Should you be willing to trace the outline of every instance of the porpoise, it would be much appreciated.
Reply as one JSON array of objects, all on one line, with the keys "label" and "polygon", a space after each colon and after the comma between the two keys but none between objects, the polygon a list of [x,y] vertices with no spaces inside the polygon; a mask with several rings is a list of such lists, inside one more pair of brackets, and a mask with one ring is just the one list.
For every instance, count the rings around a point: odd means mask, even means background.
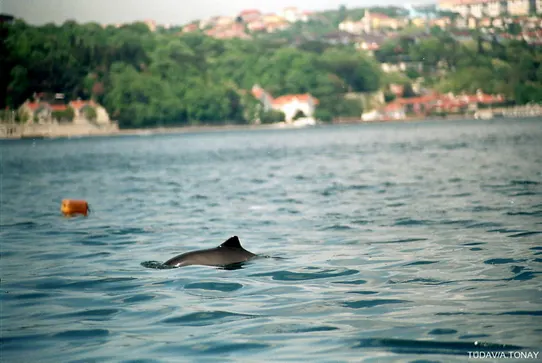
[{"label": "porpoise", "polygon": [[238,236],[233,236],[217,247],[215,248],[193,251],[181,254],[170,259],[163,264],[172,267],[179,267],[191,265],[224,266],[242,263],[250,260],[257,256],[257,255],[244,249],[241,245]]}]

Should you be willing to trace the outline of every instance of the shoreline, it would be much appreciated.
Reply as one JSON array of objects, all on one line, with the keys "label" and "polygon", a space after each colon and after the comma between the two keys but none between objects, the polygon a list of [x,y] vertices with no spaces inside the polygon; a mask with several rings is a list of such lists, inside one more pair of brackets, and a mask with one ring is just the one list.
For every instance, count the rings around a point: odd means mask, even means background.
[{"label": "shoreline", "polygon": [[[183,126],[161,127],[129,129],[97,130],[93,132],[88,131],[79,133],[61,133],[44,134],[34,133],[4,136],[0,136],[0,140],[46,139],[80,138],[93,137],[132,136],[138,136],[169,134],[178,134],[229,131],[245,131],[268,130],[287,130],[300,129],[317,126],[338,125],[354,125],[382,123],[401,123],[435,121],[441,122],[463,120],[476,120],[474,117],[465,115],[450,115],[446,117],[410,117],[402,119],[384,119],[369,121],[364,121],[359,119],[339,120],[329,123],[321,122],[310,126],[280,123],[264,124],[246,124],[242,125],[236,124],[212,125]],[[512,117],[498,117],[498,119],[507,119]]]}]

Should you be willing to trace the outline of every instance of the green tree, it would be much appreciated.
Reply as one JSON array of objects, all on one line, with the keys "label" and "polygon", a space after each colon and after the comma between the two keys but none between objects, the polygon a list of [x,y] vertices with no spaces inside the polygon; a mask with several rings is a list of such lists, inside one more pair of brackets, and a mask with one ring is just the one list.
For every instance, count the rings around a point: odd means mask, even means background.
[{"label": "green tree", "polygon": [[90,106],[84,108],[84,114],[86,119],[92,121],[96,121],[97,117],[97,113],[95,108]]},{"label": "green tree", "polygon": [[261,122],[265,124],[268,123],[280,122],[285,120],[285,115],[282,111],[274,110],[270,110],[262,113],[261,118]]}]

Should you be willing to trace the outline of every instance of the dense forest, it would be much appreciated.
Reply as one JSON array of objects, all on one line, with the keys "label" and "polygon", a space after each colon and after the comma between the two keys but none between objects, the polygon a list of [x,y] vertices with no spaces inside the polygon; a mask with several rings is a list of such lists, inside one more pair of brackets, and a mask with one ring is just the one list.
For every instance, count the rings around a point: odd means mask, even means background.
[{"label": "dense forest", "polygon": [[361,102],[343,97],[346,92],[371,92],[382,89],[387,83],[398,80],[380,70],[379,61],[393,61],[403,57],[424,62],[423,73],[410,72],[397,78],[406,84],[422,76],[427,84],[442,91],[472,92],[479,88],[489,93],[501,93],[519,103],[542,100],[542,81],[541,52],[521,42],[502,43],[482,41],[467,43],[457,41],[444,31],[421,39],[405,36],[389,40],[374,57],[355,49],[353,45],[332,46],[316,40],[291,42],[277,41],[277,37],[261,37],[251,40],[218,40],[199,33],[152,32],[142,23],[127,24],[119,28],[102,26],[94,23],[82,24],[67,22],[60,26],[53,25],[33,26],[20,21],[1,25],[0,62],[0,108],[16,108],[36,92],[64,93],[67,99],[94,99],[104,105],[121,127],[147,127],[159,125],[180,125],[204,123],[249,123],[258,116],[265,120],[249,90],[255,84],[259,84],[275,96],[292,93],[311,93],[320,100],[316,117],[323,120],[344,116],[360,116]]},{"label": "dense forest", "polygon": [[69,99],[80,98],[93,98],[104,105],[122,127],[136,127],[175,124],[214,123],[247,123],[254,119],[258,103],[249,92],[254,84],[259,84],[275,96],[292,93],[311,93],[320,100],[317,117],[329,120],[332,116],[357,114],[361,111],[359,102],[344,100],[342,96],[346,91],[361,92],[378,90],[380,86],[380,68],[375,60],[348,47],[327,48],[318,53],[281,45],[265,40],[219,40],[196,33],[178,34],[153,33],[143,24],[137,23],[116,28],[90,24],[80,25],[69,21],[60,26],[48,25],[37,27],[19,21],[9,26],[0,67],[8,72],[2,72],[0,101],[2,106],[16,107],[37,92],[62,92]]},{"label": "dense forest", "polygon": [[395,62],[402,59],[421,62],[423,66],[422,72],[406,71],[407,75],[412,79],[423,76],[425,86],[442,92],[465,93],[473,94],[479,89],[491,94],[503,94],[506,99],[517,104],[525,104],[531,102],[542,102],[542,50],[540,46],[530,45],[523,41],[512,40],[503,42],[498,40],[497,35],[489,36],[473,31],[468,41],[460,41],[455,38],[452,33],[442,31],[438,29],[433,29],[432,35],[417,39],[411,36],[405,36],[386,42],[375,55],[380,62]]}]

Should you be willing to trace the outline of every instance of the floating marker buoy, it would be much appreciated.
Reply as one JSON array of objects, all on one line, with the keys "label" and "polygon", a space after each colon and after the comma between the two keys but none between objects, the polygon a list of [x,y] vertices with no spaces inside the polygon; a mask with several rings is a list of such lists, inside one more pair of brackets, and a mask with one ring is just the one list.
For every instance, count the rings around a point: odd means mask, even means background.
[{"label": "floating marker buoy", "polygon": [[89,211],[88,203],[83,200],[74,200],[66,199],[62,200],[61,211],[65,216],[73,216],[79,214],[83,214],[81,215],[87,216]]}]

